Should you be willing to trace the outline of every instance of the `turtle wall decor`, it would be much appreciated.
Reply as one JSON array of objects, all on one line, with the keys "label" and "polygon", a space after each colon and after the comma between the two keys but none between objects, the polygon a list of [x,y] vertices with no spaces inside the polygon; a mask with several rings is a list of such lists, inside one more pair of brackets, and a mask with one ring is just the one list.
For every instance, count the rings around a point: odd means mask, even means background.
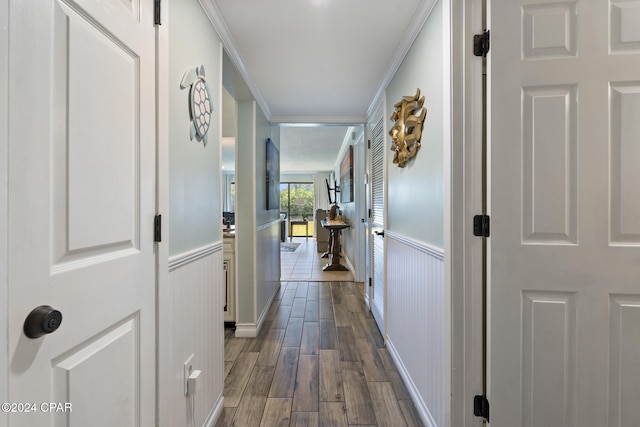
[{"label": "turtle wall decor", "polygon": [[394,151],[394,156],[393,163],[398,165],[399,167],[404,168],[407,162],[416,155],[421,145],[420,141],[423,127],[423,122],[427,112],[427,108],[423,107],[424,101],[424,96],[420,97],[420,89],[418,88],[415,96],[404,96],[402,100],[395,104],[395,110],[390,119],[395,122],[389,134],[392,138],[391,150]]},{"label": "turtle wall decor", "polygon": [[191,119],[190,128],[190,140],[196,139],[198,141],[202,141],[206,148],[208,141],[208,132],[211,126],[211,122],[213,109],[212,99],[208,85],[205,79],[205,69],[202,64],[201,66],[186,71],[183,77],[180,85],[181,89],[190,88],[189,96],[190,100],[189,106]]}]

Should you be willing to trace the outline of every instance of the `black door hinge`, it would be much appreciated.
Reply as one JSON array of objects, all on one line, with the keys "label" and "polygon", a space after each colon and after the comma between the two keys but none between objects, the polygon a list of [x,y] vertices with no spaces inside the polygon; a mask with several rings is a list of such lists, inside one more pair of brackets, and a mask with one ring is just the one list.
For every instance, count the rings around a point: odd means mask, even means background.
[{"label": "black door hinge", "polygon": [[157,25],[161,25],[161,0],[154,0],[154,24]]},{"label": "black door hinge", "polygon": [[154,219],[154,242],[160,242],[162,241],[161,230],[161,226],[162,222],[161,219],[161,215],[156,215]]},{"label": "black door hinge", "polygon": [[368,140],[367,143],[367,148],[370,149],[371,147],[371,140]]},{"label": "black door hinge", "polygon": [[484,418],[488,422],[490,421],[489,417],[490,413],[489,408],[489,401],[485,395],[475,395],[474,398],[474,414],[475,416]]},{"label": "black door hinge", "polygon": [[487,215],[475,215],[473,218],[473,232],[474,236],[481,237],[490,237],[490,217]]},{"label": "black door hinge", "polygon": [[372,287],[372,279],[373,278],[369,277],[369,287]]},{"label": "black door hinge", "polygon": [[473,52],[475,56],[481,57],[486,57],[489,51],[490,47],[490,31],[486,30],[481,34],[474,35],[474,41]]},{"label": "black door hinge", "polygon": [[370,209],[368,209],[368,218],[371,218],[372,216],[372,210]]}]

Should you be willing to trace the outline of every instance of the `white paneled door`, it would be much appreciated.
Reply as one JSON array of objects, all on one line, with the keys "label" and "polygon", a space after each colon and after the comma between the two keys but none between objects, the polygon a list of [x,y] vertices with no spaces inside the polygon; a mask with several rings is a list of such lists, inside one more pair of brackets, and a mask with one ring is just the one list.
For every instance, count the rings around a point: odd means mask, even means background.
[{"label": "white paneled door", "polygon": [[[9,311],[8,315],[9,401],[17,405],[9,414],[9,426],[149,426],[155,424],[155,259],[152,227],[155,205],[155,33],[151,0],[112,1],[88,0],[31,0],[10,3],[9,118],[9,235],[8,242]],[[61,323],[56,331],[38,338],[28,338],[22,328],[29,313],[38,306],[49,306],[63,314]],[[48,318],[35,323],[34,330],[56,326],[56,319]]]},{"label": "white paneled door", "polygon": [[640,2],[611,0],[569,1],[564,2],[493,0],[490,5],[491,51],[489,55],[490,131],[490,204],[491,212],[489,314],[489,355],[488,388],[492,427],[563,427],[593,426],[628,427],[640,425],[637,397],[640,382],[640,134]]}]

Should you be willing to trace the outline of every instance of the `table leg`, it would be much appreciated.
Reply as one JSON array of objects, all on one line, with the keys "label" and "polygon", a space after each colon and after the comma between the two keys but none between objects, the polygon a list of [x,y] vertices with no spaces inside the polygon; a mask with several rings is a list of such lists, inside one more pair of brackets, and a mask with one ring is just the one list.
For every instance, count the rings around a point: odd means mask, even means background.
[{"label": "table leg", "polygon": [[329,230],[329,240],[327,246],[327,251],[322,254],[321,258],[329,258],[332,251],[333,239],[333,231],[331,230]]},{"label": "table leg", "polygon": [[340,254],[341,250],[340,237],[340,229],[331,229],[330,232],[331,252],[330,259],[331,259],[330,263],[323,267],[323,271],[349,271],[346,267],[340,264]]}]

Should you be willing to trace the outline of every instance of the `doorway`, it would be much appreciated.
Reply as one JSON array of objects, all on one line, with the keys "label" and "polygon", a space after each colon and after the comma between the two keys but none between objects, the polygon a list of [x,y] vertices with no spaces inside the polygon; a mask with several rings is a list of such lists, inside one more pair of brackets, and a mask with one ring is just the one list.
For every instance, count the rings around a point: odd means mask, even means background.
[{"label": "doorway", "polygon": [[286,232],[285,237],[291,240],[295,237],[303,237],[307,239],[315,236],[315,224],[313,212],[314,204],[314,184],[309,182],[296,183],[288,182],[280,183],[280,212],[285,215],[286,223]]}]

